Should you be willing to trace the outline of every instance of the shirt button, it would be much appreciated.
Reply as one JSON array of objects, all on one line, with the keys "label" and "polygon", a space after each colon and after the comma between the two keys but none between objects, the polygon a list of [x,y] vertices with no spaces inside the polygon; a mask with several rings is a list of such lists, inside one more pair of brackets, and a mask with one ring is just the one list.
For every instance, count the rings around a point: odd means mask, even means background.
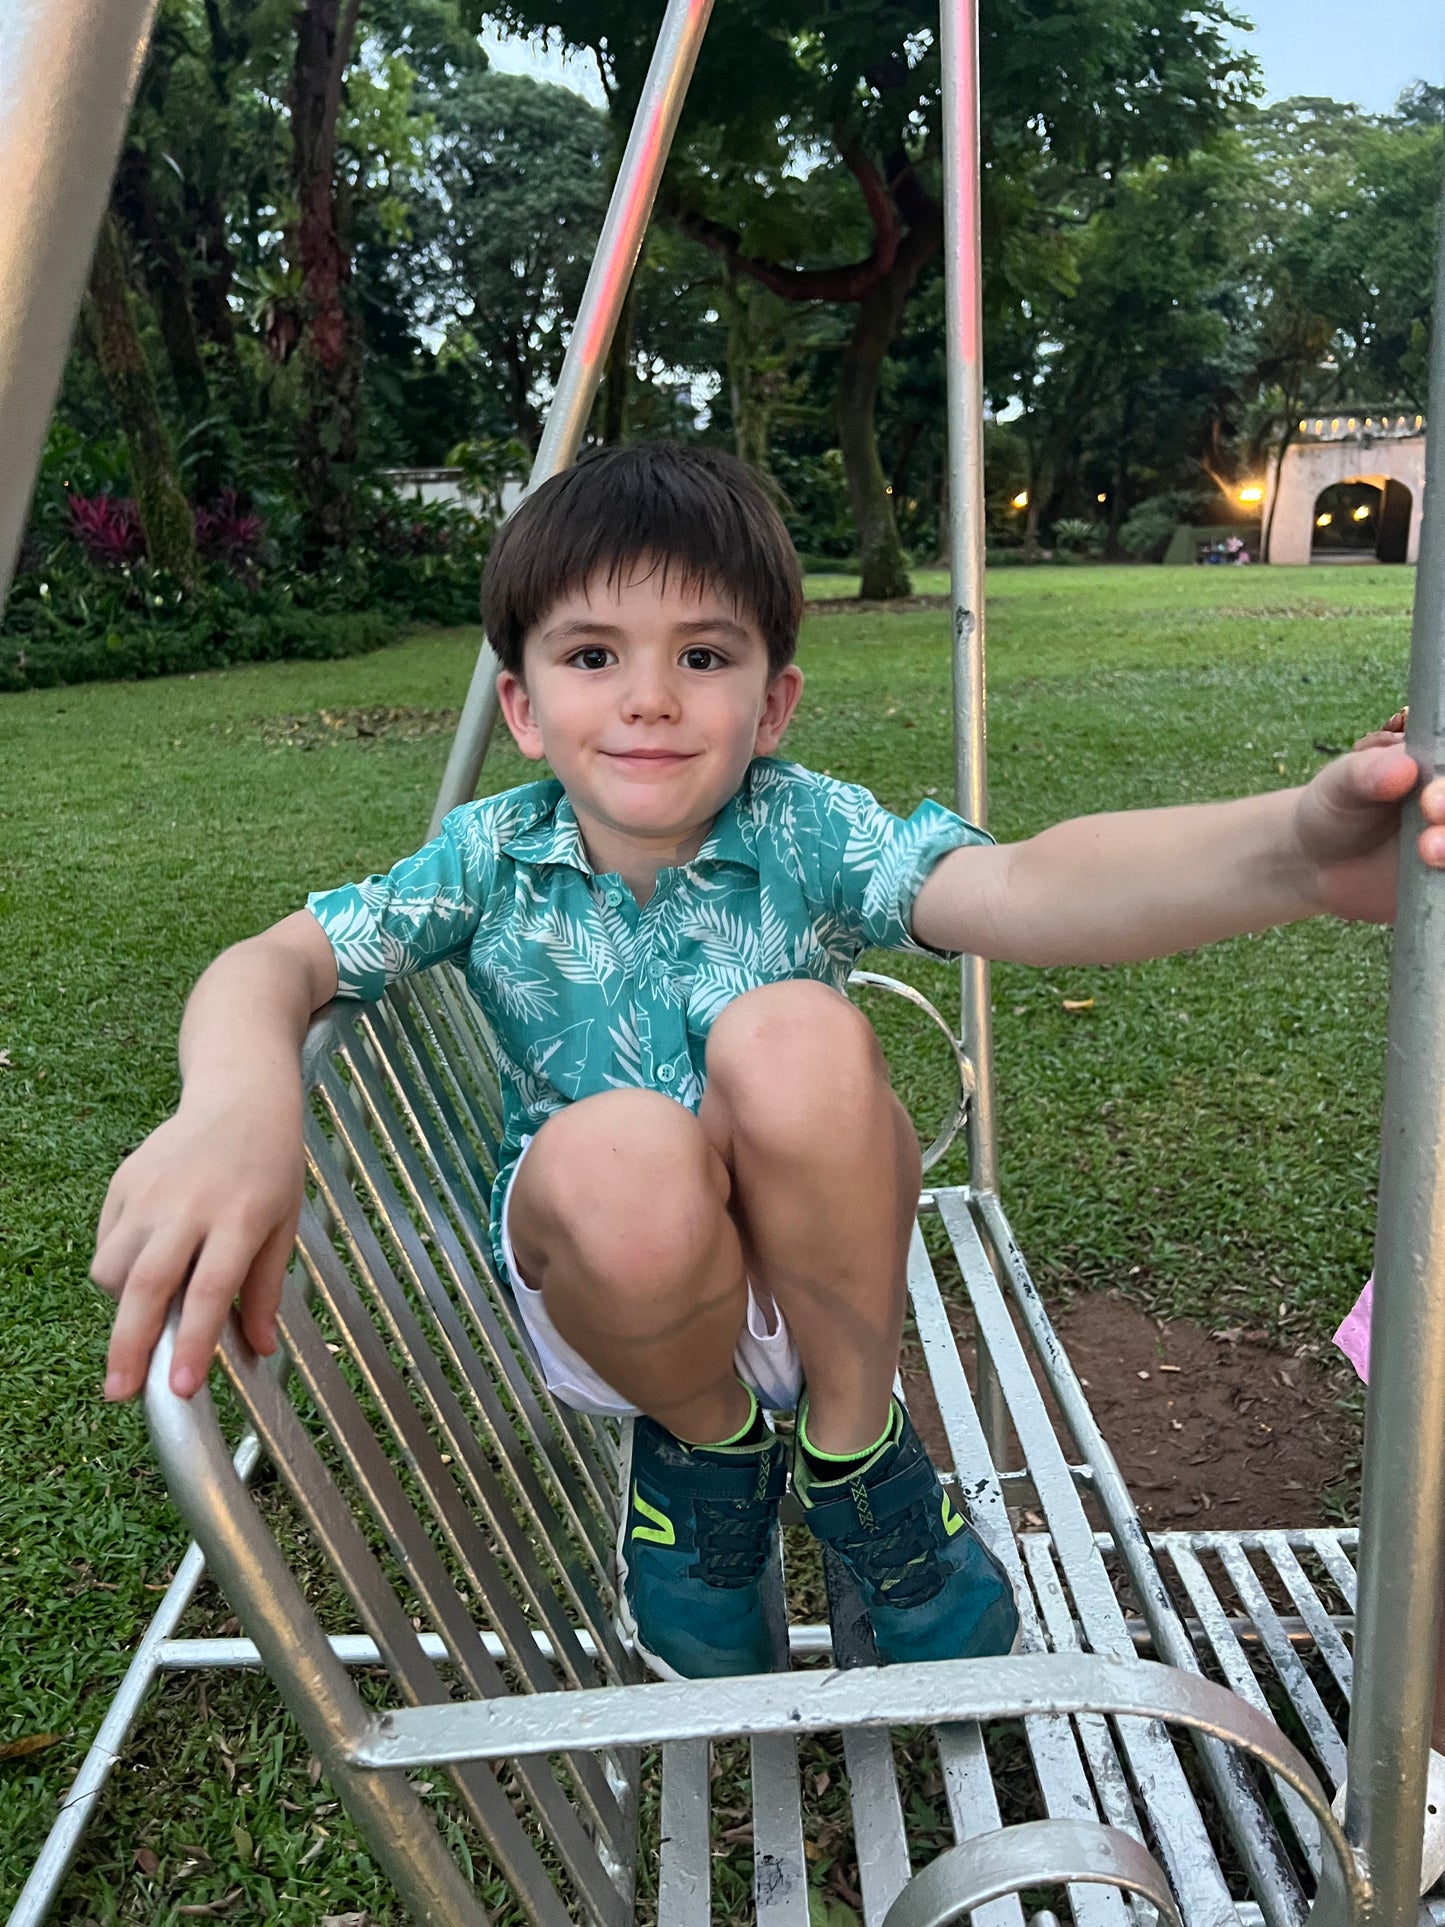
[{"label": "shirt button", "polygon": [[607,890],[604,901],[609,908],[619,908],[623,900],[621,892],[615,888]]},{"label": "shirt button", "polygon": [[674,1081],[676,1073],[674,1067],[670,1064],[664,1064],[657,1069],[658,1080],[664,1084],[669,1084]]}]

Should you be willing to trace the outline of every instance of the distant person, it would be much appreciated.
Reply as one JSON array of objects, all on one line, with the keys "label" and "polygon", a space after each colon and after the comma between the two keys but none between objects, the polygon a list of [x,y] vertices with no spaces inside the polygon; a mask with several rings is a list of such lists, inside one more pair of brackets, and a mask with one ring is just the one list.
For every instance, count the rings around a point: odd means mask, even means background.
[{"label": "distant person", "polygon": [[[119,1299],[105,1391],[120,1400],[138,1391],[172,1297],[186,1287],[169,1383],[183,1397],[200,1387],[233,1300],[250,1344],[268,1353],[302,1187],[300,1046],[311,1014],[333,997],[376,999],[393,980],[448,959],[461,967],[496,1039],[505,1128],[491,1209],[496,1260],[556,1396],[582,1412],[634,1416],[619,1539],[626,1612],[641,1652],[662,1675],[741,1674],[772,1663],[759,1589],[789,1471],[806,1523],[856,1579],[885,1661],[1007,1653],[1019,1626],[1008,1578],[945,1493],[893,1391],[906,1298],[905,1264],[920,1187],[919,1147],[871,1029],[843,992],[859,953],[875,945],[947,957],[964,951],[1048,968],[1148,958],[1323,912],[1384,921],[1392,915],[1400,806],[1418,772],[1399,743],[1339,757],[1304,786],[1247,800],[1077,819],[1006,847],[930,800],[901,820],[865,791],[776,757],[804,685],[793,659],[803,604],[798,562],[782,522],[753,472],[717,450],[637,443],[604,450],[538,487],[503,528],[485,565],[483,620],[500,662],[500,707],[520,751],[553,775],[453,810],[436,838],[386,874],[337,888],[216,960],[192,994],[181,1033],[182,1104],[116,1173],[101,1218],[92,1276]],[[797,1407],[791,1458],[767,1414]],[[1423,791],[1428,821],[1445,825],[1445,780]],[[1445,827],[1422,834],[1425,860],[1445,868]]]}]

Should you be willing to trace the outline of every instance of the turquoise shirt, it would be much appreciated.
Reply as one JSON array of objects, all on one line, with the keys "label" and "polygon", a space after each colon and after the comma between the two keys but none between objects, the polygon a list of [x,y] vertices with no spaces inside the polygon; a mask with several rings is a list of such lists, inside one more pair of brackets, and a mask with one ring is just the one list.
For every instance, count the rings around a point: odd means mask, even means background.
[{"label": "turquoise shirt", "polygon": [[691,863],[659,872],[653,897],[641,908],[620,876],[593,872],[571,804],[557,780],[540,781],[457,808],[446,817],[436,838],[386,874],[310,896],[308,903],[336,952],[339,997],[373,1000],[395,979],[449,959],[460,967],[495,1036],[505,1128],[491,1210],[494,1244],[506,1187],[523,1144],[553,1114],[579,1098],[619,1088],[651,1088],[696,1111],[703,1093],[707,1034],[721,1009],[754,987],[791,979],[816,979],[842,990],[861,951],[875,947],[919,951],[909,927],[914,899],[937,860],[959,846],[990,842],[987,834],[930,800],[904,820],[885,810],[867,791],[774,759],[755,760]]}]

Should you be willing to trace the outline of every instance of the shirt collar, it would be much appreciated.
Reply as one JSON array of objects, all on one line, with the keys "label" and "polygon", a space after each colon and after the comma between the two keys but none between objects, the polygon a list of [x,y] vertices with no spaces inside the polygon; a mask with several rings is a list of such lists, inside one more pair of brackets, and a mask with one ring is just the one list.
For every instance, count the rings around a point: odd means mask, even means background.
[{"label": "shirt collar", "polygon": [[587,856],[573,808],[560,784],[546,786],[551,793],[540,798],[536,810],[528,815],[502,847],[504,853],[517,860],[540,865],[566,865],[590,876],[594,873]]},{"label": "shirt collar", "polygon": [[[558,784],[552,794],[543,797],[502,846],[503,853],[516,860],[539,865],[564,865],[590,876],[594,874],[570,800]],[[701,848],[687,868],[729,863],[757,872],[758,865],[748,777],[720,811]]]}]

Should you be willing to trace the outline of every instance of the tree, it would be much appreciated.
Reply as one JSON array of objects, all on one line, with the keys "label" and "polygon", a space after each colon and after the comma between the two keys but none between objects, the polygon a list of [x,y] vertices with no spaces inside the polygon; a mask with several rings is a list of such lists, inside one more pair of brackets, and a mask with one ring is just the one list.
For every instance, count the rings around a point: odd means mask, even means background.
[{"label": "tree", "polygon": [[120,238],[113,218],[107,213],[101,224],[85,301],[83,325],[110,394],[128,450],[134,494],[151,565],[170,574],[186,587],[194,587],[198,570],[192,514],[177,477],[173,447],[158,404],[152,373],[137,332]]},{"label": "tree", "polygon": [[425,166],[405,198],[409,237],[397,248],[393,284],[419,327],[445,335],[451,355],[472,359],[480,370],[482,420],[467,425],[472,432],[503,438],[514,435],[533,451],[540,435],[542,403],[560,369],[569,320],[581,297],[605,209],[604,161],[612,138],[605,115],[570,91],[516,75],[476,71],[457,75],[446,92],[422,92],[418,103],[430,121]]},{"label": "tree", "polygon": [[[850,337],[837,365],[837,427],[859,534],[865,594],[895,594],[908,580],[877,441],[876,418],[883,365],[919,276],[941,247],[942,221],[938,175],[939,83],[934,10],[915,0],[844,9],[817,0],[744,0],[716,16],[705,44],[664,206],[731,266],[784,299],[841,304],[853,311]],[[1226,44],[1220,0],[1195,8],[1170,0],[1065,0],[1036,14],[1001,0],[990,0],[983,17],[986,228],[993,274],[1009,273],[1008,231],[1018,200],[1002,187],[1049,164],[1059,175],[1094,175],[1127,160],[1190,150],[1225,122],[1246,94],[1252,64]],[[574,45],[591,46],[621,108],[631,108],[658,16],[618,0],[513,0],[507,20],[530,30],[555,30]],[[804,182],[821,164],[853,202],[828,229],[800,221]]]}]

